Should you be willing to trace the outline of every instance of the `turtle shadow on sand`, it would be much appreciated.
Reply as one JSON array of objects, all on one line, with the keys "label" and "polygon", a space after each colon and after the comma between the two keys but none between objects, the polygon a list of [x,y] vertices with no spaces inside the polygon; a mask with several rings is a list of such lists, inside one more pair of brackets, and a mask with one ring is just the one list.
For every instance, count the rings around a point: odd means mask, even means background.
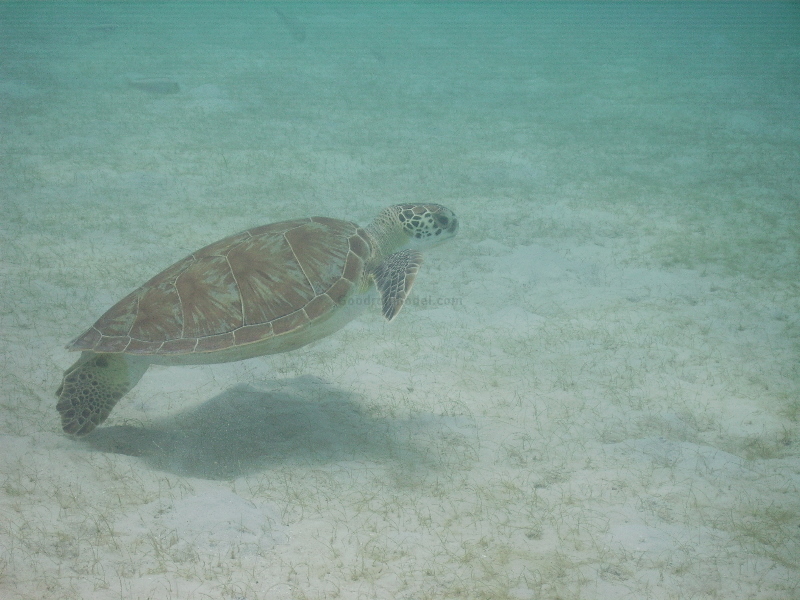
[{"label": "turtle shadow on sand", "polygon": [[272,383],[267,391],[243,384],[234,386],[204,403],[145,426],[119,425],[100,428],[83,438],[82,442],[99,451],[136,456],[154,468],[181,475],[210,479],[229,479],[253,473],[281,464],[308,464],[355,460],[398,461],[418,465],[426,462],[424,448],[416,448],[411,430],[419,427],[406,421],[371,416],[363,407],[363,399],[314,377],[305,376]]}]

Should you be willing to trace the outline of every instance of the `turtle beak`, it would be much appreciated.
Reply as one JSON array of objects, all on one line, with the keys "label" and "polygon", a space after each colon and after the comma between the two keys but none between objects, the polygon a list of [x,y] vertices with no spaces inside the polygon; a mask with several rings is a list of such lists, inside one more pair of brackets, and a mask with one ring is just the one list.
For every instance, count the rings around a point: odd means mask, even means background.
[{"label": "turtle beak", "polygon": [[453,217],[451,222],[448,228],[447,227],[447,232],[451,235],[455,235],[458,230],[459,226],[459,223],[457,218]]}]

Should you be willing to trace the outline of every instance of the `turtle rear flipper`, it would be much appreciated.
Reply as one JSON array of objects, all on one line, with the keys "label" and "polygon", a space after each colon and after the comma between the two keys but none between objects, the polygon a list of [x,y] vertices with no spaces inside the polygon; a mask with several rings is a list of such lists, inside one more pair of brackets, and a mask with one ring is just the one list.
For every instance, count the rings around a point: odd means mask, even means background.
[{"label": "turtle rear flipper", "polygon": [[65,372],[63,380],[56,393],[58,399],[57,408],[61,416],[63,430],[67,433],[78,436],[86,435],[106,419],[115,405],[140,379],[148,367],[147,362],[132,360],[121,354],[98,354],[91,352],[84,352],[79,360]]}]

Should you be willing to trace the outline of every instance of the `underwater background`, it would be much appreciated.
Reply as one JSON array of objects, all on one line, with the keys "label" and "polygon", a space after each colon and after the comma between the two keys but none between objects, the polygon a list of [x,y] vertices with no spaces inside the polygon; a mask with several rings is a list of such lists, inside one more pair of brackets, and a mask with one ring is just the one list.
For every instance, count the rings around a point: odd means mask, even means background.
[{"label": "underwater background", "polygon": [[[359,2],[5,2],[0,8],[0,597],[19,599],[537,599],[798,598],[800,584],[800,5],[789,2]],[[367,224],[385,205],[436,201],[456,211],[462,227],[454,241],[428,252],[408,304],[390,325],[374,309],[326,340],[291,353],[204,367],[153,367],[96,432],[78,441],[62,434],[54,393],[74,356],[63,348],[122,296],[191,251],[243,229],[289,218],[322,215]]]}]

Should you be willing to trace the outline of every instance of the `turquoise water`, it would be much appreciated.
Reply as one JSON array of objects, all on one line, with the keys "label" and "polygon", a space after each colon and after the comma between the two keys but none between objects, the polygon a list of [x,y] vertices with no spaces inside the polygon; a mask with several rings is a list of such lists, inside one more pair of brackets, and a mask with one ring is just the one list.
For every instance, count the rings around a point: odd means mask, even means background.
[{"label": "turquoise water", "polygon": [[[0,439],[5,457],[0,495],[0,596],[11,598],[671,598],[798,597],[798,494],[800,203],[800,9],[795,3],[260,3],[36,3],[0,4]],[[390,326],[374,311],[316,346],[276,357],[205,367],[152,369],[95,434],[79,442],[62,435],[53,393],[74,357],[62,348],[122,296],[189,252],[242,229],[298,216],[325,215],[366,224],[381,208],[400,202],[440,202],[460,215],[457,240],[427,253],[413,297]]]}]

